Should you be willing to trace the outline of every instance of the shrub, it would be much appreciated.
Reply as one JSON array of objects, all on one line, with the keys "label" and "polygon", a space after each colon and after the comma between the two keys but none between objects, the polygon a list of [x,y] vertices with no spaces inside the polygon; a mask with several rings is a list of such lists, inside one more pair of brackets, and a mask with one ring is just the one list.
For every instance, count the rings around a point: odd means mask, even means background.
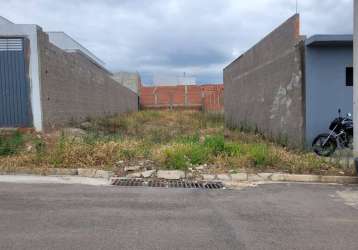
[{"label": "shrub", "polygon": [[24,144],[24,140],[23,135],[19,132],[15,132],[14,134],[7,136],[1,136],[0,139],[0,156],[6,156],[16,154],[22,148]]},{"label": "shrub", "polygon": [[63,134],[62,133],[59,139],[55,145],[53,150],[50,154],[49,156],[50,158],[50,163],[54,165],[54,166],[58,166],[62,164],[64,159],[64,151],[66,146],[66,142],[65,138]]},{"label": "shrub", "polygon": [[199,144],[189,144],[185,149],[185,156],[189,159],[190,163],[194,165],[203,164],[207,162],[209,160],[210,150],[204,146]]},{"label": "shrub", "polygon": [[230,142],[226,142],[228,143],[225,143],[224,151],[227,156],[231,157],[235,157],[241,155],[243,153],[243,149],[241,144]]},{"label": "shrub", "polygon": [[162,165],[167,168],[169,169],[173,169],[184,170],[188,168],[189,162],[187,158],[183,149],[182,145],[175,145],[171,147],[168,147],[162,151],[160,160]]},{"label": "shrub", "polygon": [[254,161],[255,165],[264,166],[264,165],[268,165],[272,163],[270,160],[270,154],[268,148],[269,147],[265,144],[251,144],[253,145],[248,145],[248,154]]},{"label": "shrub", "polygon": [[35,150],[35,160],[37,163],[41,163],[42,160],[45,155],[46,151],[46,144],[42,137],[37,137],[32,140]]},{"label": "shrub", "polygon": [[215,135],[213,136],[209,136],[205,138],[204,142],[204,146],[210,149],[211,153],[215,155],[216,156],[220,154],[225,152],[225,139],[223,135]]}]

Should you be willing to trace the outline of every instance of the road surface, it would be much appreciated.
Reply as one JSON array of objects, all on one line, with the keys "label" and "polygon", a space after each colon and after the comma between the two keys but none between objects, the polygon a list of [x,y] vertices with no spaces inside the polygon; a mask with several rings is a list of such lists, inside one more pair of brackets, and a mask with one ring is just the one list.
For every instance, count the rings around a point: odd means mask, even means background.
[{"label": "road surface", "polygon": [[129,188],[52,184],[30,184],[0,183],[0,249],[149,249],[285,249],[335,249],[358,249],[358,186],[345,186],[302,184],[271,184],[237,190],[208,191],[200,190]]}]

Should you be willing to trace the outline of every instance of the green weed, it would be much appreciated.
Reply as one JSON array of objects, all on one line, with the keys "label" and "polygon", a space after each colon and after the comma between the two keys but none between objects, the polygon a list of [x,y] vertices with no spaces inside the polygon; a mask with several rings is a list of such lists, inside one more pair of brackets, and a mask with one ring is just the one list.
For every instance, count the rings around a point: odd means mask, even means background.
[{"label": "green weed", "polygon": [[15,132],[14,134],[6,136],[5,135],[0,137],[0,156],[7,156],[15,154],[19,152],[23,146],[24,144],[24,139],[23,135],[19,132]]}]

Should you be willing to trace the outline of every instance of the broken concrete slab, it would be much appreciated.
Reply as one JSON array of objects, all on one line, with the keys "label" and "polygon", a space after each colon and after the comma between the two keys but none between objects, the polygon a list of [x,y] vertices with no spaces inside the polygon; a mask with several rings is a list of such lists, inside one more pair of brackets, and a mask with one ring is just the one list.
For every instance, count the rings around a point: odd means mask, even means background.
[{"label": "broken concrete slab", "polygon": [[216,179],[216,176],[215,175],[205,174],[203,175],[202,175],[204,180],[207,181],[212,181]]},{"label": "broken concrete slab", "polygon": [[141,176],[144,178],[149,178],[153,176],[155,174],[156,170],[147,170],[149,171],[145,171],[141,173]]},{"label": "broken concrete slab", "polygon": [[175,180],[184,179],[185,177],[185,173],[184,171],[176,170],[159,170],[157,173],[157,177],[160,179]]},{"label": "broken concrete slab", "polygon": [[142,176],[142,174],[140,173],[132,173],[127,175],[126,174],[126,178],[134,179],[138,178],[141,178]]},{"label": "broken concrete slab", "polygon": [[139,166],[126,166],[124,169],[125,172],[131,172],[138,171],[143,167]]}]

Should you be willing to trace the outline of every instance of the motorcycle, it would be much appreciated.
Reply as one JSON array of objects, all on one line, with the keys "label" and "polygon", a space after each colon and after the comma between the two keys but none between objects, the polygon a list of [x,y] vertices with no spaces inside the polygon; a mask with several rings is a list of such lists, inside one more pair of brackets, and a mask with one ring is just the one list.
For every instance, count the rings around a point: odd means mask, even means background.
[{"label": "motorcycle", "polygon": [[344,119],[341,115],[341,110],[338,110],[339,117],[332,121],[329,127],[330,133],[326,133],[318,135],[314,140],[312,144],[313,151],[320,156],[328,157],[334,154],[337,148],[341,149],[348,148],[353,149],[353,123],[352,116],[349,112]]}]

